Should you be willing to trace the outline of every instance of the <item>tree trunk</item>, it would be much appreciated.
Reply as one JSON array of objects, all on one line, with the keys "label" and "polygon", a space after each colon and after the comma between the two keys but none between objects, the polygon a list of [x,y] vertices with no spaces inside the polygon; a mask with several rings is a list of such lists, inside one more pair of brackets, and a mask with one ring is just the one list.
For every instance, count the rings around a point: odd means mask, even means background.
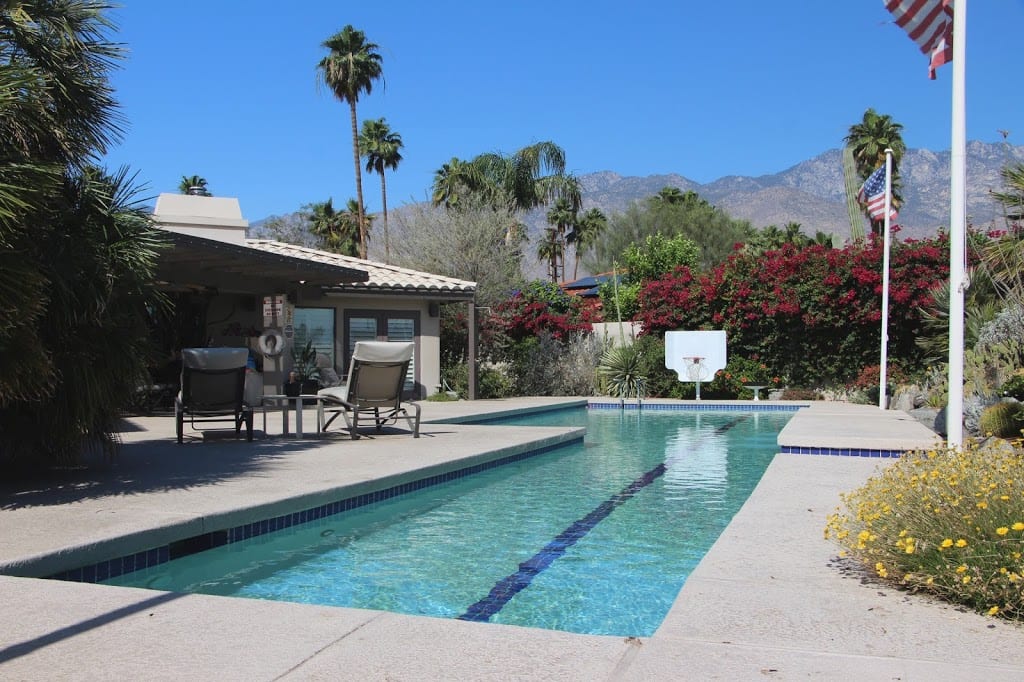
[{"label": "tree trunk", "polygon": [[359,232],[360,236],[359,243],[360,258],[367,259],[367,234],[361,177],[361,171],[356,107],[356,103],[353,98],[350,102],[350,115],[352,134],[354,164],[357,195]]},{"label": "tree trunk", "polygon": [[382,202],[383,224],[383,230],[385,254],[384,263],[390,263],[390,249],[388,223],[388,214],[386,198],[386,190],[385,171],[382,167],[381,172],[381,190]]}]

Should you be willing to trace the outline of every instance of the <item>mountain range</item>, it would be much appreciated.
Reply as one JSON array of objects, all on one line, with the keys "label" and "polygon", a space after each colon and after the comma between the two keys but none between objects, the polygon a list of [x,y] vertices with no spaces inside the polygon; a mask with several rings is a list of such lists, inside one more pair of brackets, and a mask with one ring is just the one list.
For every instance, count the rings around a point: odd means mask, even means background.
[{"label": "mountain range", "polygon": [[[693,191],[734,218],[746,220],[757,229],[772,225],[781,227],[790,222],[800,223],[803,233],[812,236],[819,231],[837,236],[842,243],[850,237],[850,227],[846,204],[841,149],[832,149],[777,173],[754,177],[727,176],[703,185],[678,174],[622,176],[610,170],[578,175],[583,191],[583,209],[598,208],[608,216],[626,211],[631,202],[651,197],[666,186]],[[949,225],[950,152],[908,148],[900,165],[901,189],[904,203],[899,212],[900,238],[926,238]],[[991,198],[991,191],[1002,189],[1001,170],[1009,164],[1024,163],[1024,146],[973,141],[967,144],[966,164],[967,168],[966,190],[968,222],[979,229],[1004,228],[1000,206]],[[546,226],[546,209],[537,209],[524,216],[531,245],[538,243]],[[535,248],[528,248],[526,269],[529,276],[544,277],[545,265],[535,261]],[[380,239],[370,242],[370,258],[382,258]],[[265,221],[252,222],[253,231],[258,232]]]},{"label": "mountain range", "polygon": [[[834,234],[844,240],[851,234],[846,206],[841,149],[832,149],[778,173],[755,177],[727,176],[704,185],[677,174],[625,177],[609,171],[579,175],[583,190],[584,208],[597,207],[608,215],[626,210],[630,202],[652,196],[666,186],[693,191],[734,218],[748,220],[756,228],[797,222],[809,236],[818,231]],[[950,151],[936,152],[925,149],[907,149],[900,166],[903,203],[899,213],[901,237],[925,237],[949,226]],[[1000,172],[1009,163],[1024,163],[1024,146],[972,141],[967,144],[967,210],[969,223],[979,228],[1004,226],[999,205],[991,198],[990,191],[1002,189]],[[538,218],[543,229],[544,212],[535,212],[526,221],[533,227]]]}]

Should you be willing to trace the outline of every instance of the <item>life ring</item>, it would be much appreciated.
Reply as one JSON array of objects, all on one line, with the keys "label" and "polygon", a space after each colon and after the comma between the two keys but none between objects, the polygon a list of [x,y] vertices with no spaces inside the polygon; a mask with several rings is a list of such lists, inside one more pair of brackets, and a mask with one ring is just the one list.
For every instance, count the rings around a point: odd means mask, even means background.
[{"label": "life ring", "polygon": [[266,331],[259,337],[258,342],[259,348],[263,355],[269,357],[274,357],[280,355],[284,349],[284,338],[280,331],[272,329]]}]

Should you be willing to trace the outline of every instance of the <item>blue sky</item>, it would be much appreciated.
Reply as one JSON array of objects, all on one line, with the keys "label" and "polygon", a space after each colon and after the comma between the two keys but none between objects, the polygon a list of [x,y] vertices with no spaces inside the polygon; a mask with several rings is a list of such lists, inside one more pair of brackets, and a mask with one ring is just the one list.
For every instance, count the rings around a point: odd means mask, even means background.
[{"label": "blue sky", "polygon": [[[848,128],[870,106],[903,124],[906,145],[944,151],[950,147],[950,65],[940,68],[936,82],[927,78],[927,59],[885,11],[882,0],[740,0],[707,3],[653,0],[626,4],[606,1],[424,2],[378,0],[373,2],[233,0],[128,0],[111,14],[129,54],[112,78],[127,126],[124,138],[103,160],[108,167],[131,166],[150,196],[175,190],[183,174],[205,176],[214,195],[238,197],[249,221],[296,211],[303,205],[332,197],[338,206],[355,194],[348,107],[317,84],[315,65],[326,53],[321,43],[348,23],[365,32],[383,57],[384,80],[358,102],[358,119],[385,117],[404,142],[402,165],[387,176],[389,207],[427,199],[434,172],[453,156],[465,159],[489,151],[508,153],[539,140],[551,140],[566,150],[568,170],[580,174],[609,170],[625,176],[676,173],[703,184],[724,176],[772,174],[839,145]],[[999,130],[1009,130],[1012,144],[1024,144],[1024,91],[1018,86],[1024,58],[1019,42],[1024,19],[1024,0],[972,0],[967,21],[967,139],[1000,142]],[[367,210],[380,210],[380,178],[363,174]]]}]

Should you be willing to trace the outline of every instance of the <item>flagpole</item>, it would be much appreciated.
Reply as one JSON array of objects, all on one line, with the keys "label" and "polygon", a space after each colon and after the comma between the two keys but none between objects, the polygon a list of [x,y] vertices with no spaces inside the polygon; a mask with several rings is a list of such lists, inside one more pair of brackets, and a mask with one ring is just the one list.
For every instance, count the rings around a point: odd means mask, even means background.
[{"label": "flagpole", "polygon": [[953,5],[953,37],[952,82],[950,218],[949,319],[948,395],[947,414],[947,445],[960,449],[963,443],[963,399],[964,323],[964,293],[967,285],[965,267],[966,248],[965,241],[966,217],[965,179],[966,171],[966,119],[965,94],[966,12],[967,0],[957,0]]},{"label": "flagpole", "polygon": [[887,357],[888,335],[889,305],[889,278],[890,262],[891,228],[892,184],[892,160],[893,150],[888,148],[885,151],[885,188],[884,211],[884,246],[883,257],[882,280],[881,323],[881,353],[879,377],[879,408],[884,410],[887,406]]}]

